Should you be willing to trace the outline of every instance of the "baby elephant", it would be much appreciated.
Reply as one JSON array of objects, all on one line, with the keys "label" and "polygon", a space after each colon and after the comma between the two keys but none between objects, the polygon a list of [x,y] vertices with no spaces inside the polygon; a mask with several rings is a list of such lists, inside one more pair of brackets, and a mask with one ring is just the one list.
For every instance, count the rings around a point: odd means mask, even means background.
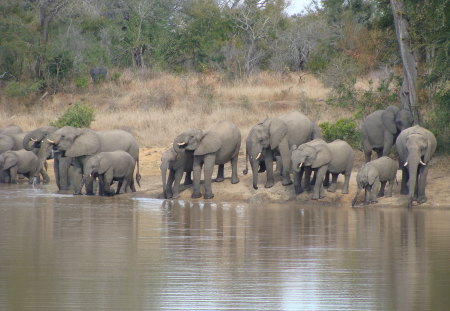
[{"label": "baby elephant", "polygon": [[[191,173],[193,169],[193,152],[184,150],[178,153],[173,149],[173,146],[170,146],[163,154],[161,158],[161,163],[160,167],[162,179],[163,187],[163,194],[166,199],[174,198],[178,198],[180,193],[180,182],[184,171],[186,173],[185,178],[184,185],[192,184]],[[169,170],[169,174],[167,178],[167,170]]]},{"label": "baby elephant", "polygon": [[[5,172],[6,182],[11,183],[17,183],[17,174],[21,174],[28,178],[31,184],[33,177],[38,176],[39,162],[38,158],[32,151],[28,151],[24,149],[14,151],[7,151],[0,155],[0,170]],[[49,179],[48,174],[43,167],[39,172],[42,175],[44,183],[48,183]]]},{"label": "baby elephant", "polygon": [[365,188],[365,204],[373,203],[377,203],[376,194],[379,188],[378,197],[383,196],[386,183],[389,180],[389,186],[386,192],[386,197],[392,197],[392,191],[398,168],[398,162],[393,160],[385,155],[375,160],[373,160],[363,165],[359,171],[356,178],[358,187],[357,192],[352,202],[352,206],[355,206],[358,197],[362,189]]},{"label": "baby elephant", "polygon": [[316,179],[313,191],[313,200],[325,197],[323,183],[326,172],[332,173],[332,181],[328,189],[329,192],[336,192],[337,179],[339,174],[345,174],[345,179],[342,193],[348,193],[349,183],[354,158],[353,151],[350,145],[344,141],[338,140],[328,143],[321,139],[316,139],[298,146],[292,146],[291,153],[292,166],[295,175],[294,184],[296,194],[300,193],[301,185],[300,186],[301,178],[297,178],[305,167],[309,168],[313,171],[316,171]]},{"label": "baby elephant", "polygon": [[130,154],[124,151],[114,151],[112,152],[101,152],[91,157],[86,163],[84,173],[84,179],[95,177],[99,177],[99,194],[102,195],[111,196],[115,194],[111,190],[110,186],[114,181],[118,181],[118,184],[116,194],[119,194],[121,190],[126,193],[128,187],[132,192],[136,191],[134,184],[134,178],[133,176],[136,162]]}]

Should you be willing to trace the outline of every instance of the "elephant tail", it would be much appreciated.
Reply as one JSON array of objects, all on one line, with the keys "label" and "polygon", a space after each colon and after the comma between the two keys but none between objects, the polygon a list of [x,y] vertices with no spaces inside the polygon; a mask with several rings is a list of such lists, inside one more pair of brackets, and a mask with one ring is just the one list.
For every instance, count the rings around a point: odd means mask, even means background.
[{"label": "elephant tail", "polygon": [[140,183],[141,177],[141,175],[139,171],[139,156],[136,162],[137,170],[135,178],[136,179],[136,183],[137,183],[139,187],[141,187]]},{"label": "elephant tail", "polygon": [[248,174],[248,165],[249,155],[247,151],[246,154],[245,169],[243,170],[243,174],[246,175]]}]

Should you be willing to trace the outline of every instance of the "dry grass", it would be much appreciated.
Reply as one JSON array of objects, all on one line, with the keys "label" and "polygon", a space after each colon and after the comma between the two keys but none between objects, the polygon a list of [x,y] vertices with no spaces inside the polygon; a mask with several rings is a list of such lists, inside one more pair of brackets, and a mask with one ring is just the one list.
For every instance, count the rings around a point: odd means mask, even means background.
[{"label": "dry grass", "polygon": [[324,87],[321,82],[311,75],[305,75],[261,73],[251,77],[246,81],[228,81],[220,74],[198,74],[176,75],[146,71],[135,72],[124,71],[118,80],[104,83],[100,85],[90,85],[88,89],[50,95],[42,100],[35,98],[32,104],[24,105],[19,101],[12,102],[5,98],[0,98],[0,126],[15,123],[27,131],[49,123],[57,118],[72,103],[79,102],[93,106],[95,110],[95,120],[91,126],[95,130],[105,130],[116,128],[128,130],[136,136],[142,146],[164,146],[170,143],[174,137],[184,130],[191,128],[207,129],[217,121],[226,119],[234,122],[241,128],[243,140],[253,125],[269,116],[275,116],[297,109],[318,122],[331,121],[343,116],[347,118],[350,114],[324,104],[330,90]]}]

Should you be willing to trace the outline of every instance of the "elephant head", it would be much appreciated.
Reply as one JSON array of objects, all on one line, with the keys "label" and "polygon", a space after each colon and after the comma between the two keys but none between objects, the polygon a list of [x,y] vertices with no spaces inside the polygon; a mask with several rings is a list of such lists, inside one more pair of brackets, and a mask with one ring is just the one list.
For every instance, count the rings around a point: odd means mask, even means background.
[{"label": "elephant head", "polygon": [[63,156],[70,157],[77,157],[91,155],[98,153],[101,147],[100,139],[98,135],[95,131],[89,129],[83,128],[81,129],[69,126],[64,126],[63,128],[59,129],[52,134],[50,136],[47,140],[51,144],[58,150],[62,152]]},{"label": "elephant head", "polygon": [[14,138],[9,135],[4,134],[0,134],[0,154],[13,149],[15,143]]},{"label": "elephant head", "polygon": [[248,170],[247,161],[249,161],[253,172],[253,185],[254,189],[258,189],[257,185],[258,183],[258,178],[259,162],[262,156],[264,156],[265,152],[271,152],[279,146],[282,140],[286,138],[288,128],[285,122],[278,118],[269,118],[251,128],[246,140],[246,168],[244,172],[245,174]]},{"label": "elephant head", "polygon": [[23,148],[31,152],[34,149],[38,149],[37,155],[39,162],[39,166],[37,172],[43,167],[45,160],[51,157],[51,145],[48,141],[47,138],[58,129],[52,126],[46,126],[34,130],[26,134],[23,140]]},{"label": "elephant head", "polygon": [[412,114],[409,110],[401,109],[397,107],[393,106],[388,106],[383,112],[381,117],[383,124],[388,131],[393,135],[397,135],[399,133],[403,130],[412,126],[413,124],[413,118]]},{"label": "elephant head", "polygon": [[379,180],[379,176],[378,172],[376,168],[369,164],[364,164],[359,171],[356,178],[357,186],[357,191],[354,198],[352,202],[352,207],[355,206],[358,197],[362,189],[366,190],[365,204],[369,203],[370,199],[371,193],[378,188]]},{"label": "elephant head", "polygon": [[205,132],[199,129],[192,129],[182,133],[176,137],[173,143],[173,148],[175,152],[180,153],[185,150],[192,151],[194,155],[204,155],[209,153],[213,153],[217,151],[221,148],[221,141],[219,137],[212,133]]},{"label": "elephant head", "polygon": [[7,170],[16,165],[18,161],[17,155],[10,151],[8,151],[1,154],[0,155],[0,170]]},{"label": "elephant head", "polygon": [[84,168],[84,176],[82,176],[86,179],[92,177],[96,174],[102,174],[107,169],[102,169],[101,165],[101,161],[100,157],[96,156],[93,156],[89,158],[89,159],[86,163],[85,167]]},{"label": "elephant head", "polygon": [[291,149],[291,153],[292,165],[293,170],[298,173],[303,166],[309,166],[314,169],[314,168],[318,168],[329,163],[331,160],[331,153],[329,149],[326,145],[326,142],[322,140],[314,140],[310,142],[303,144],[298,147],[294,145]]}]

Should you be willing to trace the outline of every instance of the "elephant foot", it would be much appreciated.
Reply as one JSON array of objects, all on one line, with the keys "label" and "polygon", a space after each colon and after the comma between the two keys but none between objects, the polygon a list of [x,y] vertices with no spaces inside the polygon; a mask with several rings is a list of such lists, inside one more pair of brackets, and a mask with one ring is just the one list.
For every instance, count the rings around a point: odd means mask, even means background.
[{"label": "elephant foot", "polygon": [[240,182],[239,178],[235,177],[237,178],[232,178],[231,183],[232,184],[236,184]]},{"label": "elephant foot", "polygon": [[209,194],[205,193],[204,198],[205,199],[210,199],[214,198],[214,194],[212,193]]},{"label": "elephant foot", "polygon": [[283,179],[282,185],[284,186],[288,186],[294,183],[290,180],[284,181]]},{"label": "elephant foot", "polygon": [[342,194],[348,194],[349,192],[349,190],[347,189],[343,190],[342,189]]},{"label": "elephant foot", "polygon": [[400,192],[400,194],[405,195],[409,194],[409,192],[408,188],[402,188]]},{"label": "elephant foot", "polygon": [[[86,195],[91,196],[96,195],[92,192],[86,192]],[[108,193],[105,193],[105,195],[108,195]]]},{"label": "elephant foot", "polygon": [[82,193],[80,192],[74,192],[74,195],[82,195]]},{"label": "elephant foot", "polygon": [[215,182],[222,182],[226,179],[223,177],[217,177],[215,180]]},{"label": "elephant foot", "polygon": [[268,182],[270,181],[266,182],[265,187],[266,188],[272,188],[274,186],[274,182],[272,181]]},{"label": "elephant foot", "polygon": [[178,193],[176,193],[172,195],[171,198],[174,199],[178,199],[180,196],[180,194]]},{"label": "elephant foot", "polygon": [[304,191],[301,186],[297,185],[294,186],[295,192],[296,195],[303,193]]},{"label": "elephant foot", "polygon": [[326,190],[331,193],[332,193],[336,192],[336,188],[334,187],[330,187]]},{"label": "elephant foot", "polygon": [[417,203],[421,204],[426,202],[427,201],[427,197],[426,196],[422,196],[417,199]]},{"label": "elephant foot", "polygon": [[304,187],[305,191],[307,191],[308,193],[312,192],[313,188],[310,186],[306,186]]},{"label": "elephant foot", "polygon": [[312,195],[312,200],[316,200],[324,198],[324,196],[322,195],[314,195],[316,194]]},{"label": "elephant foot", "polygon": [[164,198],[166,199],[170,199],[174,196],[170,193],[164,193]]},{"label": "elephant foot", "polygon": [[413,202],[412,198],[410,198],[408,199],[407,208],[412,208]]},{"label": "elephant foot", "polygon": [[378,197],[383,197],[385,195],[384,192],[385,191],[380,191],[377,196]]},{"label": "elephant foot", "polygon": [[392,193],[387,193],[383,196],[386,197],[392,197]]},{"label": "elephant foot", "polygon": [[185,180],[184,183],[184,185],[190,185],[194,182],[191,180]]},{"label": "elephant foot", "polygon": [[196,199],[201,198],[202,197],[201,193],[197,192],[193,192],[195,193],[192,193],[191,198]]}]

